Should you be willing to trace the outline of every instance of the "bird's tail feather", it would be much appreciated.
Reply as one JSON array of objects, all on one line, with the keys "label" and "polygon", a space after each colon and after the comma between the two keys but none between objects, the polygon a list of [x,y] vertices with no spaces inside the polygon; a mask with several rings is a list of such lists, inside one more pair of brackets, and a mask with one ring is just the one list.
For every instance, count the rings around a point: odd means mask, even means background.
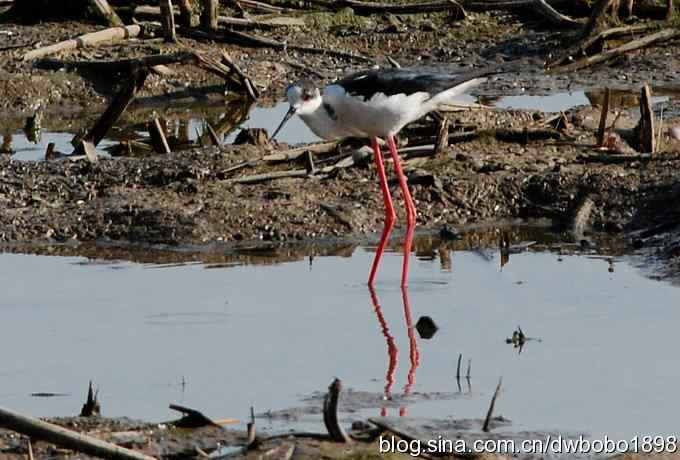
[{"label": "bird's tail feather", "polygon": [[430,99],[431,108],[435,109],[441,105],[446,104],[454,104],[457,102],[455,97],[463,94],[487,81],[487,77],[479,77],[470,79],[439,93]]}]

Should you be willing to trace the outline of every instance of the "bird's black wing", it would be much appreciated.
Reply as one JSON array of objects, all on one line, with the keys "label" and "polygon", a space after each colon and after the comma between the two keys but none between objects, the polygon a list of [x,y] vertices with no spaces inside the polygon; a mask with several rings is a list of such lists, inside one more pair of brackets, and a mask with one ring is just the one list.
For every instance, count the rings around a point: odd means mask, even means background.
[{"label": "bird's black wing", "polygon": [[494,65],[494,66],[456,75],[451,73],[437,72],[429,72],[421,70],[398,69],[370,70],[355,73],[333,83],[342,87],[350,94],[356,96],[361,96],[367,99],[378,93],[382,93],[388,96],[396,94],[412,94],[418,92],[424,92],[433,95],[472,79],[507,72],[505,66]]}]

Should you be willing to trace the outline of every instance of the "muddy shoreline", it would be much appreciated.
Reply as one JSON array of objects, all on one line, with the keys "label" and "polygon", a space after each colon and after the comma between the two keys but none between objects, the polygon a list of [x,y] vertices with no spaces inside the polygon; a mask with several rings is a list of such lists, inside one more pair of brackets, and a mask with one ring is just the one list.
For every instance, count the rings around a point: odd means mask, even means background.
[{"label": "muddy shoreline", "polygon": [[[243,178],[301,167],[297,162],[265,163],[232,171],[235,165],[281,151],[286,147],[226,146],[183,151],[160,157],[104,159],[92,165],[86,161],[22,162],[0,158],[0,200],[5,211],[0,216],[0,241],[7,243],[50,242],[126,242],[138,244],[175,246],[254,243],[265,241],[307,241],[317,238],[358,238],[379,233],[383,218],[374,167],[369,158],[351,167],[299,178],[286,178],[254,184],[238,182]],[[586,108],[574,112],[570,118],[585,125],[575,126],[568,135],[579,138],[580,145],[551,139],[525,144],[501,141],[489,135],[450,147],[443,157],[406,159],[406,168],[419,211],[418,228],[436,232],[442,228],[503,219],[546,218],[567,229],[579,199],[586,192],[596,204],[588,222],[593,231],[625,236],[640,249],[655,234],[633,233],[665,224],[672,233],[675,216],[667,207],[680,192],[677,184],[680,154],[669,150],[650,157],[639,156],[623,162],[603,162],[592,159],[594,132],[586,125],[599,117],[596,109]],[[516,115],[501,111],[461,114],[461,123],[486,123],[490,127],[512,122]],[[341,149],[317,156],[317,160],[346,158],[353,151]],[[402,219],[401,196],[393,183],[400,223]],[[675,243],[669,235],[669,248]]]},{"label": "muddy shoreline", "polygon": [[[0,158],[0,242],[79,242],[114,241],[175,246],[267,241],[306,241],[317,238],[372,236],[382,229],[382,213],[373,164],[364,158],[354,166],[304,178],[283,179],[251,185],[237,183],[244,177],[301,167],[295,162],[259,165],[234,171],[234,165],[286,149],[285,144],[272,147],[227,146],[179,151],[163,157],[107,159],[93,165],[83,162],[20,162]],[[592,229],[627,236],[630,241],[637,231],[678,220],[667,206],[678,195],[678,147],[666,143],[655,157],[608,162],[593,160],[599,106],[575,108],[567,114],[571,128],[544,140],[528,142],[506,141],[493,134],[500,127],[542,129],[553,114],[532,110],[465,112],[454,114],[452,132],[462,132],[474,125],[487,133],[471,141],[452,144],[440,158],[409,158],[406,165],[419,209],[418,227],[431,230],[502,219],[548,218],[567,226],[577,201],[585,192],[593,197],[595,209],[588,224]],[[402,16],[395,30],[387,18],[326,13],[307,15],[306,26],[262,31],[263,36],[313,46],[345,50],[384,63],[389,55],[404,64],[462,69],[505,60],[528,59],[527,71],[492,80],[478,90],[481,95],[542,94],[558,91],[610,87],[638,91],[643,82],[671,94],[678,83],[679,68],[675,42],[629,55],[629,60],[565,75],[545,75],[537,64],[550,56],[567,32],[551,30],[516,14],[470,13],[464,21],[453,22],[445,13]],[[72,117],[54,114],[74,114],[76,119],[93,119],[116,90],[115,81],[86,73],[46,70],[18,59],[27,49],[90,31],[93,25],[86,22],[46,22],[37,27],[9,22],[0,25],[11,49],[0,51],[1,125],[8,132],[16,131],[23,118],[39,108],[45,112],[45,126],[58,126]],[[294,52],[282,57],[268,49],[222,45],[252,78],[269,103],[278,99],[286,82],[308,76],[312,68],[328,81],[366,63]],[[211,98],[219,105],[221,81],[192,66],[177,66],[171,79],[151,76],[136,101],[169,101],[168,97]],[[71,51],[58,56],[67,61],[129,57],[177,50],[177,46],[147,37],[95,48]],[[625,136],[636,123],[634,111],[622,114],[616,130]],[[316,161],[336,161],[352,153],[351,147],[316,156]],[[672,230],[660,254],[671,260],[676,239]],[[182,44],[212,54],[217,48],[185,38]],[[669,127],[677,110],[672,99],[665,116]],[[145,120],[147,112],[130,111],[126,116]],[[434,130],[437,126],[425,120],[424,129]],[[412,136],[406,130],[404,144]]]}]

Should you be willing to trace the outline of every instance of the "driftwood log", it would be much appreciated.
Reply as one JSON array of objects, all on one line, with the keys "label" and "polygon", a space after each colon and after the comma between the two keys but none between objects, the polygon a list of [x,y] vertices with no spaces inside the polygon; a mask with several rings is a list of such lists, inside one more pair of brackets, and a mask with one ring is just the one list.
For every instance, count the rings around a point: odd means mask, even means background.
[{"label": "driftwood log", "polygon": [[32,60],[61,52],[90,46],[94,46],[98,44],[108,42],[136,37],[142,32],[142,25],[137,24],[128,26],[108,28],[103,30],[82,35],[76,38],[68,40],[27,52],[23,57],[24,61]]},{"label": "driftwood log", "polygon": [[35,418],[23,415],[5,408],[0,408],[0,426],[30,437],[35,440],[49,442],[68,449],[102,458],[114,460],[156,460],[153,457],[100,440],[96,438],[72,431],[53,424],[48,423]]}]

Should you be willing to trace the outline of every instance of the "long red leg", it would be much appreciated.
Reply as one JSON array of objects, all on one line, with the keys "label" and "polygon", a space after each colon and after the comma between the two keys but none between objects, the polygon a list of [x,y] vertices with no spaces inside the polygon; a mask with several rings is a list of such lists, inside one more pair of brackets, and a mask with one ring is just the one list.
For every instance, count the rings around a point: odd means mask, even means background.
[{"label": "long red leg", "polygon": [[369,286],[373,286],[378,267],[396,220],[396,215],[388,185],[387,178],[384,166],[383,156],[379,146],[377,138],[372,138],[372,144],[374,151],[376,165],[380,181],[380,186],[383,194],[385,211],[385,222],[383,231],[379,245],[377,249],[376,253],[370,273],[368,283]]},{"label": "long red leg", "polygon": [[404,198],[407,215],[407,229],[404,244],[404,257],[402,275],[402,287],[408,286],[409,272],[409,260],[414,233],[417,213],[415,206],[408,187],[407,180],[403,172],[395,140],[392,135],[387,138],[395,168]]}]

